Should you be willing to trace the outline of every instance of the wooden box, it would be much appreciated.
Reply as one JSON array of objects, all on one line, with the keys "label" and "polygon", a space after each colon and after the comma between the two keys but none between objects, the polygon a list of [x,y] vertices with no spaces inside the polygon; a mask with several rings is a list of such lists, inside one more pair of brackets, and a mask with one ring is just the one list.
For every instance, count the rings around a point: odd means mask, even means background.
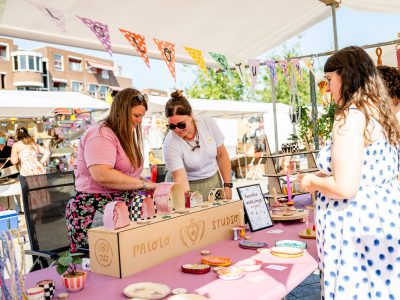
[{"label": "wooden box", "polygon": [[191,208],[189,213],[183,214],[171,214],[172,218],[164,219],[161,215],[151,220],[151,224],[138,224],[133,222],[127,227],[112,231],[108,231],[101,227],[93,228],[88,231],[91,263],[91,272],[122,278],[138,272],[190,251],[201,248],[221,240],[231,238],[232,232],[230,228],[239,225],[241,219],[239,215],[243,208],[242,200],[232,200],[219,206],[211,205],[207,208]]}]

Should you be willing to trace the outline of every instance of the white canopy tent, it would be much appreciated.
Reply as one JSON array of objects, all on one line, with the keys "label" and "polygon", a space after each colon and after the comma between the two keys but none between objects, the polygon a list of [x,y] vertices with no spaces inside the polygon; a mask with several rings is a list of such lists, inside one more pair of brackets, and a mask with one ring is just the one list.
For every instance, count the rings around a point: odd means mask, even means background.
[{"label": "white canopy tent", "polygon": [[0,118],[39,118],[45,116],[50,116],[56,108],[76,108],[96,110],[106,110],[109,108],[109,104],[80,93],[74,92],[58,92],[36,91],[25,91],[3,90],[0,93]]}]

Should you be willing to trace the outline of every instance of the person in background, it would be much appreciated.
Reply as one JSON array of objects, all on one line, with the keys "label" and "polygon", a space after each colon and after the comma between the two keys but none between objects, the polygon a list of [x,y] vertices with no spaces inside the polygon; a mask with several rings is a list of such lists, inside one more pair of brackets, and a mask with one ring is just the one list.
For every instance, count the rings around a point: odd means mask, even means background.
[{"label": "person in background", "polygon": [[168,122],[167,126],[169,130],[164,142],[163,151],[165,163],[169,173],[172,173],[172,180],[183,185],[185,190],[199,191],[203,195],[203,199],[207,201],[209,191],[213,188],[219,188],[223,186],[227,199],[232,199],[231,167],[230,160],[226,149],[224,145],[224,137],[214,120],[210,117],[193,115],[191,106],[189,102],[184,96],[182,91],[176,91],[171,94],[171,99],[168,100],[165,107],[165,115]]},{"label": "person in background", "polygon": [[103,213],[106,204],[117,199],[125,201],[128,207],[139,190],[153,190],[157,185],[140,177],[143,167],[143,146],[141,125],[143,117],[147,109],[147,98],[136,89],[128,88],[121,91],[114,97],[109,114],[105,120],[93,126],[86,131],[80,140],[74,168],[76,193],[66,206],[66,221],[71,252],[76,252],[78,247],[88,248],[87,231],[91,227],[96,211]]},{"label": "person in background", "polygon": [[12,148],[6,145],[6,140],[4,137],[0,137],[0,168],[6,168],[11,166],[12,164],[10,160]]},{"label": "person in background", "polygon": [[20,166],[20,175],[26,176],[44,174],[46,173],[45,165],[50,157],[50,152],[43,147],[37,144],[29,134],[26,128],[22,127],[17,129],[17,139],[18,141],[13,144],[11,154],[11,160],[12,164]]},{"label": "person in background", "polygon": [[377,68],[379,72],[378,72],[382,78],[383,79],[388,91],[389,95],[391,98],[395,107],[396,107],[396,112],[400,112],[400,70],[394,67],[386,66],[378,66]]},{"label": "person in background", "polygon": [[383,82],[371,58],[362,48],[351,46],[338,51],[327,60],[324,70],[328,85],[328,91],[332,93],[337,109],[331,137],[318,155],[317,164],[321,171],[318,175],[308,174],[299,176],[303,189],[309,192],[318,191],[316,207],[317,244],[320,268],[322,272],[322,299],[398,299],[400,282],[400,183],[396,180],[398,172],[399,158],[398,146],[400,142],[400,130],[391,101]]}]

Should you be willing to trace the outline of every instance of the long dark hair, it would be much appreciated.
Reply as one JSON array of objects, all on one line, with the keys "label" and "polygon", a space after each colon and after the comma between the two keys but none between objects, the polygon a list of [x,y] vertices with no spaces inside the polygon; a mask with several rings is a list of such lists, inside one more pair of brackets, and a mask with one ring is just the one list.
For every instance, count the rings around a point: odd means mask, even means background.
[{"label": "long dark hair", "polygon": [[176,90],[175,92],[171,93],[171,97],[167,102],[165,108],[165,114],[166,118],[177,115],[191,115],[192,113],[192,108],[189,102],[181,90]]},{"label": "long dark hair", "polygon": [[136,106],[140,105],[144,106],[146,111],[148,107],[147,102],[147,97],[141,94],[138,90],[131,88],[126,88],[118,93],[113,99],[109,115],[107,117],[104,121],[103,126],[107,126],[115,133],[119,140],[124,151],[134,168],[140,167],[143,163],[143,144],[141,124],[138,124],[133,130],[131,109]]},{"label": "long dark hair", "polygon": [[[345,118],[347,112],[351,105],[355,105],[359,110],[363,112],[366,118],[366,128],[370,121],[372,116],[380,123],[390,144],[395,145],[399,144],[400,140],[400,132],[393,105],[382,80],[378,75],[377,70],[371,58],[361,47],[351,46],[343,49],[337,52],[328,59],[324,67],[324,72],[337,72],[340,76],[342,81],[342,85],[340,93],[342,98],[337,107],[336,114],[340,118]],[[370,142],[370,134],[366,129],[363,137]]]}]

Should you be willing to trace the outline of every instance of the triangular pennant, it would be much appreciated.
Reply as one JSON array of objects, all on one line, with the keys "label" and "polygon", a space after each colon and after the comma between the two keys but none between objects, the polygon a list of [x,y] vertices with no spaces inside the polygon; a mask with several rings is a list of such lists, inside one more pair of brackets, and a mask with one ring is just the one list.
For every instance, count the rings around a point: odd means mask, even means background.
[{"label": "triangular pennant", "polygon": [[46,6],[27,0],[27,1],[33,5],[56,24],[61,30],[64,34],[66,31],[66,26],[65,17],[62,11],[59,10],[52,7]]},{"label": "triangular pennant", "polygon": [[146,38],[142,35],[138,34],[119,28],[120,31],[140,55],[143,59],[149,68],[150,68],[149,58],[147,54],[147,49],[145,39]]},{"label": "triangular pennant", "polygon": [[291,60],[290,60],[301,80],[303,79],[302,76],[302,75],[299,59],[293,59]]},{"label": "triangular pennant", "polygon": [[313,60],[309,57],[307,57],[301,60],[305,63],[305,64],[309,70],[314,76],[315,78],[315,72],[313,66]]},{"label": "triangular pennant", "polygon": [[153,38],[153,39],[157,45],[158,49],[160,50],[161,54],[165,61],[175,81],[176,81],[175,68],[175,45],[171,43]]},{"label": "triangular pennant", "polygon": [[184,47],[185,49],[192,58],[199,66],[206,76],[209,77],[208,71],[205,65],[204,59],[201,50],[199,50],[192,48],[188,47]]},{"label": "triangular pennant", "polygon": [[92,32],[96,35],[99,40],[103,45],[108,53],[112,56],[112,52],[109,33],[108,26],[99,22],[91,20],[87,18],[77,16],[86,26],[90,28]]},{"label": "triangular pennant", "polygon": [[209,52],[209,53],[214,60],[216,60],[219,65],[229,74],[231,74],[231,71],[227,60],[225,56],[221,54],[217,53]]},{"label": "triangular pennant", "polygon": [[246,63],[245,62],[243,59],[236,59],[234,63],[235,69],[237,73],[238,74],[241,81],[244,86],[246,85],[245,68]]},{"label": "triangular pennant", "polygon": [[289,81],[289,76],[288,65],[288,61],[286,60],[282,60],[278,62],[280,63],[279,64],[284,74],[287,81],[288,83]]},{"label": "triangular pennant", "polygon": [[248,64],[249,62],[249,69],[251,82],[251,86],[253,90],[255,90],[257,81],[257,77],[259,72],[259,68],[260,60],[254,59],[249,59]]},{"label": "triangular pennant", "polygon": [[276,72],[275,61],[273,60],[267,60],[266,63],[269,69],[273,79],[276,84],[277,82],[277,76]]}]

